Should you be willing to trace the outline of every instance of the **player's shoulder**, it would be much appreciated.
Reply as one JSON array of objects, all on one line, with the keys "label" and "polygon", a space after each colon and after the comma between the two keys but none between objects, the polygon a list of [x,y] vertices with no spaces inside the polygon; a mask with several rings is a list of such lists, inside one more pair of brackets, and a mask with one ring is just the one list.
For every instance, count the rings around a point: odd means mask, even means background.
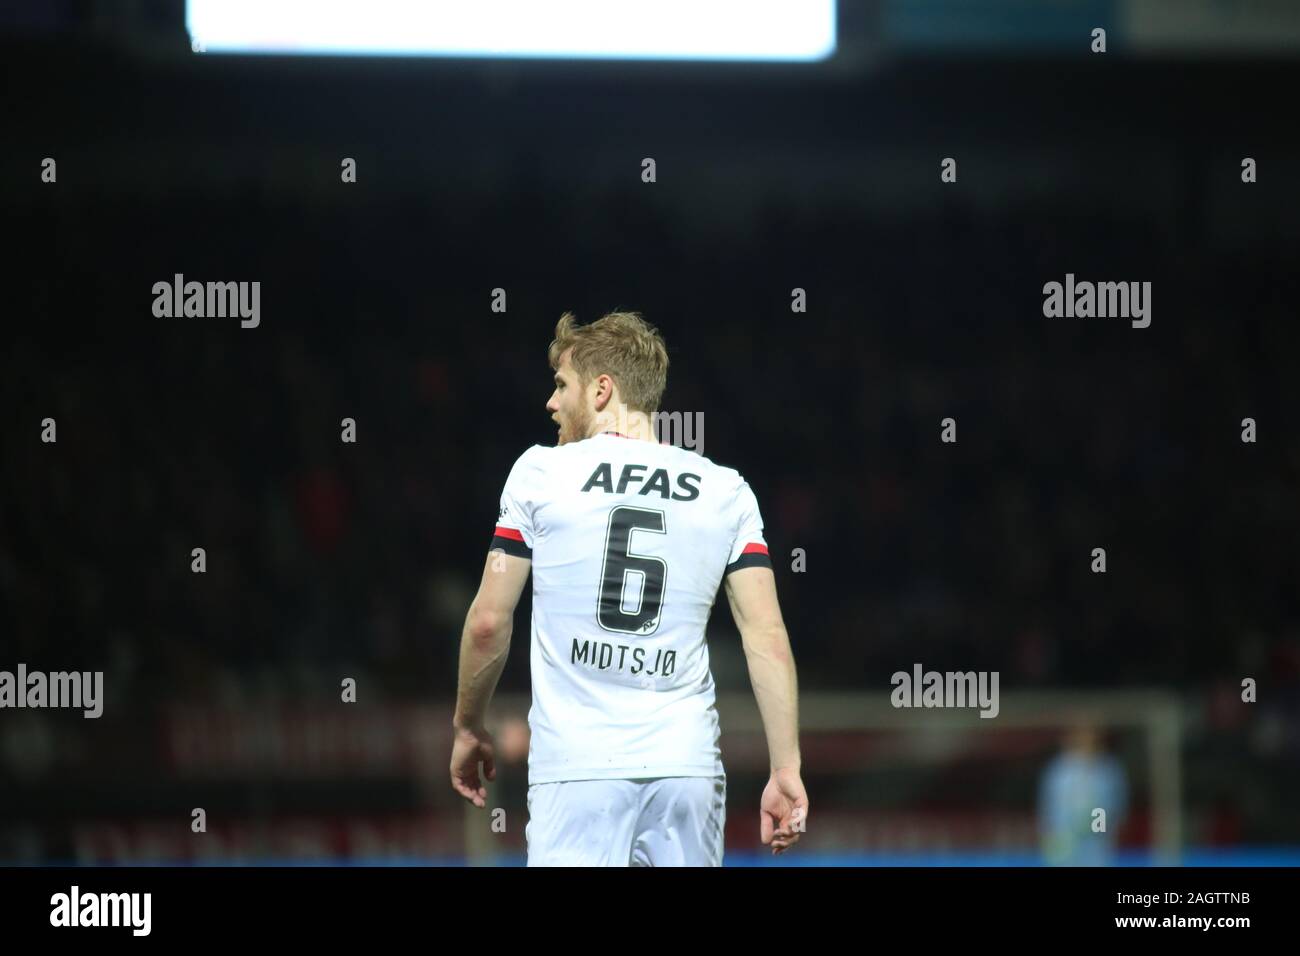
[{"label": "player's shoulder", "polygon": [[535,465],[541,464],[548,460],[548,453],[556,451],[555,447],[538,444],[533,444],[523,451],[519,456],[516,464]]},{"label": "player's shoulder", "polygon": [[553,450],[547,446],[535,444],[526,449],[517,457],[510,470],[510,482],[530,481],[546,471],[549,459],[547,453]]},{"label": "player's shoulder", "polygon": [[[599,442],[590,439],[559,445],[532,445],[522,453],[516,461],[515,468],[520,471],[544,472],[561,470],[576,465],[585,465],[594,458],[598,459],[607,454],[612,446],[602,446]],[[649,447],[654,449],[653,456],[663,463],[684,471],[696,472],[708,478],[710,483],[730,494],[748,488],[747,481],[739,470],[716,461],[696,451],[665,443]]]},{"label": "player's shoulder", "polygon": [[729,499],[748,489],[748,484],[742,474],[738,469],[718,462],[696,451],[672,446],[679,456],[678,463],[681,467],[694,469],[707,479],[708,483],[719,489],[723,497]]},{"label": "player's shoulder", "polygon": [[681,448],[676,448],[686,461],[698,463],[698,467],[706,471],[723,483],[739,485],[746,481],[738,469],[718,462],[698,452]]},{"label": "player's shoulder", "polygon": [[560,445],[549,445],[535,444],[527,448],[517,459],[513,471],[522,476],[562,475],[574,467],[580,466],[590,455],[591,449],[583,448],[584,442],[573,442]]}]

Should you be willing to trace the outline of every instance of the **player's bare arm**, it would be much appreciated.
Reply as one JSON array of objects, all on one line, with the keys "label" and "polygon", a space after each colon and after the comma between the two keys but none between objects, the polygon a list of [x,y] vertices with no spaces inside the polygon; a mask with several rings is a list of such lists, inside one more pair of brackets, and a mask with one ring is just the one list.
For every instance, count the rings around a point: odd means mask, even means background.
[{"label": "player's bare arm", "polygon": [[531,560],[499,552],[488,554],[478,592],[470,607],[462,634],[457,704],[453,720],[454,736],[450,770],[452,788],[479,808],[486,806],[486,789],[483,779],[495,780],[493,740],[485,727],[486,711],[508,655],[515,610],[530,572]]},{"label": "player's bare arm", "polygon": [[800,776],[801,762],[798,739],[797,675],[791,647],[778,602],[774,574],[768,567],[749,567],[734,571],[725,577],[726,592],[742,642],[769,749],[771,775],[760,802],[760,834],[763,845],[771,845],[776,856],[796,843],[807,824],[808,798]]}]

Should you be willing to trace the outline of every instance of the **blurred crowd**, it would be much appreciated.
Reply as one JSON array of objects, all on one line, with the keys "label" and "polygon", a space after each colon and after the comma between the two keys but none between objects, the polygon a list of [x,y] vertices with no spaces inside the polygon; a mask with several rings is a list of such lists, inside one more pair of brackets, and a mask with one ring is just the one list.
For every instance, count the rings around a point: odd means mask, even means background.
[{"label": "blurred crowd", "polygon": [[[886,687],[889,673],[921,661],[926,667],[1001,670],[1003,688],[1152,686],[1220,692],[1252,674],[1293,689],[1300,680],[1300,605],[1297,601],[1300,441],[1290,370],[1297,281],[1289,244],[1264,238],[1245,249],[1225,249],[1203,231],[1092,211],[1079,202],[986,209],[959,203],[886,219],[849,204],[810,208],[768,201],[725,243],[709,246],[669,211],[612,191],[593,209],[551,204],[542,185],[520,180],[471,231],[439,228],[473,214],[419,203],[364,210],[282,202],[251,188],[243,202],[179,211],[174,204],[85,203],[21,223],[34,249],[20,259],[30,293],[0,355],[8,401],[0,521],[0,580],[12,658],[36,665],[114,668],[141,703],[262,687],[294,694],[333,693],[339,674],[367,674],[384,696],[453,694],[460,624],[481,570],[501,486],[516,455],[555,437],[543,407],[551,387],[545,353],[556,318],[571,308],[586,322],[613,308],[638,308],[665,333],[672,360],[664,410],[703,414],[703,453],[744,473],[759,496],[803,685],[811,689]],[[1045,319],[1041,286],[1070,272],[1082,279],[1153,281],[1153,326],[1134,330],[1125,319]],[[195,280],[261,280],[262,325],[242,330],[237,319],[152,317],[150,286],[179,272]],[[525,606],[503,687],[528,688]],[[735,641],[724,601],[713,619],[714,640]],[[1257,419],[1258,442],[1242,443],[1242,418]],[[40,441],[44,418],[56,420],[57,443]],[[492,289],[506,289],[507,312],[492,312]],[[941,442],[941,420],[955,419],[956,443]],[[792,289],[806,290],[807,311],[791,311]],[[356,443],[342,442],[343,418],[356,420]],[[1094,548],[1106,549],[1106,573],[1094,573]],[[206,573],[190,570],[198,547],[206,550]]]},{"label": "blurred crowd", "polygon": [[[810,209],[766,204],[736,241],[707,251],[666,212],[611,193],[597,209],[550,206],[537,183],[519,182],[507,205],[468,234],[440,229],[433,207],[321,211],[252,194],[236,207],[204,209],[183,227],[172,204],[130,208],[130,241],[117,237],[126,211],[106,202],[30,223],[35,247],[61,247],[55,259],[29,257],[31,299],[0,360],[12,401],[6,426],[0,572],[16,659],[101,662],[133,680],[143,698],[221,693],[222,683],[262,682],[300,694],[336,685],[339,671],[373,675],[382,694],[442,696],[454,691],[460,621],[477,584],[503,478],[526,445],[555,440],[543,406],[551,390],[545,354],[556,316],[571,307],[585,321],[613,308],[638,308],[665,333],[673,363],[663,410],[703,414],[703,454],[745,472],[761,503],[803,685],[862,689],[912,665],[1001,670],[1003,687],[1226,687],[1251,674],[1294,687],[1300,676],[1296,476],[1300,453],[1290,375],[1296,278],[1285,246],[1262,242],[1234,256],[1206,237],[1063,205],[978,211],[960,204],[889,222],[849,206]],[[1069,272],[1098,280],[1153,280],[1153,326],[1134,330],[1124,319],[1046,319],[1040,286]],[[240,329],[237,319],[154,319],[148,289],[177,271],[192,279],[263,281],[261,328]],[[526,617],[520,614],[506,688],[526,689]],[[724,603],[711,623],[721,640],[736,640]],[[57,444],[40,442],[43,418],[56,419]],[[494,287],[507,290],[507,312],[490,311]],[[1257,444],[1241,441],[1246,416],[1257,419]],[[955,419],[957,442],[940,441],[942,419]],[[356,444],[341,441],[343,418],[356,420]],[[191,572],[193,548],[205,548],[205,574]],[[806,312],[790,308],[795,287],[807,291]],[[1106,574],[1094,574],[1095,547],[1106,549]]]}]

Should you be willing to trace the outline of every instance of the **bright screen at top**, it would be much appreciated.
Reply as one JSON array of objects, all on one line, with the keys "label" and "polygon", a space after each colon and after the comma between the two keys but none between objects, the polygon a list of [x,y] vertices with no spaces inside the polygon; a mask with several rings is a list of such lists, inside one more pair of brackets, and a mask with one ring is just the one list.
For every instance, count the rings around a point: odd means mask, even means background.
[{"label": "bright screen at top", "polygon": [[204,52],[469,57],[517,57],[763,61],[813,61],[827,58],[835,49],[835,0],[457,0],[187,0],[186,19],[193,49]]}]

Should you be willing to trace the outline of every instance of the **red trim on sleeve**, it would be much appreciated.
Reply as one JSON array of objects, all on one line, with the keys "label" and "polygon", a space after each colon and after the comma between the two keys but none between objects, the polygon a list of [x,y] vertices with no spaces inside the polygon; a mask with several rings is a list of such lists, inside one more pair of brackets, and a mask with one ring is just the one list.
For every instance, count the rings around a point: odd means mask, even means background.
[{"label": "red trim on sleeve", "polygon": [[765,545],[757,543],[751,543],[746,545],[742,552],[742,555],[757,553],[765,555],[769,555],[768,549]]},{"label": "red trim on sleeve", "polygon": [[495,536],[506,538],[524,543],[524,538],[521,532],[515,529],[500,526],[496,526],[495,531]]}]

